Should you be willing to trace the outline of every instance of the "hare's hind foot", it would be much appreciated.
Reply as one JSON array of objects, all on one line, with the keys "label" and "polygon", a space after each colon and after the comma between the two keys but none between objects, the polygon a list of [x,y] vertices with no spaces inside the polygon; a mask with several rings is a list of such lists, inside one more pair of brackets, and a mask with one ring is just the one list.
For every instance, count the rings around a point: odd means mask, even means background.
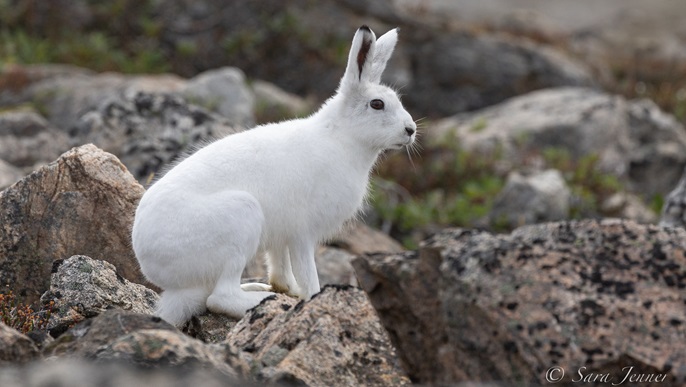
[{"label": "hare's hind foot", "polygon": [[260,291],[271,292],[275,292],[275,291],[271,285],[267,284],[254,282],[255,283],[247,283],[241,284],[241,290],[245,291],[246,292],[255,292]]}]

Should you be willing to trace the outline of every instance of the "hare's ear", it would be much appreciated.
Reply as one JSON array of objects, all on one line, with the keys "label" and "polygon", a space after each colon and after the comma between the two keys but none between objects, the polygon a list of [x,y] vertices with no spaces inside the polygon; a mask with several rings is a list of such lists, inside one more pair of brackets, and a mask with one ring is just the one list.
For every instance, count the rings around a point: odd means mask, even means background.
[{"label": "hare's ear", "polygon": [[352,46],[349,55],[346,70],[342,79],[340,87],[342,89],[350,87],[355,87],[361,83],[369,80],[375,48],[376,38],[373,32],[366,25],[362,25],[357,31],[353,39]]},{"label": "hare's ear", "polygon": [[369,75],[370,82],[379,83],[383,72],[392,54],[398,39],[398,28],[394,29],[389,31],[380,37],[376,42],[374,56],[372,60],[372,64]]}]

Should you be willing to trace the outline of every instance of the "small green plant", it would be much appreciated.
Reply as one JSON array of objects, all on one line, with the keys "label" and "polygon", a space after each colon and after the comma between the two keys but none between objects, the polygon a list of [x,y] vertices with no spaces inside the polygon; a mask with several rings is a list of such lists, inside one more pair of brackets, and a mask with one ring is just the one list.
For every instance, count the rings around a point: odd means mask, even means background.
[{"label": "small green plant", "polygon": [[36,330],[43,330],[47,329],[47,325],[51,315],[54,305],[54,301],[50,301],[45,310],[40,312],[34,312],[31,306],[18,302],[12,290],[5,294],[0,294],[0,321],[6,325],[19,331],[24,334]]},{"label": "small green plant", "polygon": [[613,194],[623,191],[623,185],[617,177],[600,169],[598,164],[601,158],[596,154],[587,155],[574,159],[566,149],[551,147],[543,150],[541,154],[547,165],[560,171],[563,175],[572,192],[577,199],[571,208],[571,218],[579,218],[593,216],[601,213],[601,204]]},{"label": "small green plant", "polygon": [[370,204],[379,218],[377,225],[410,248],[416,247],[417,243],[433,230],[448,226],[475,227],[490,212],[494,199],[504,184],[504,177],[497,172],[496,165],[501,158],[502,153],[499,148],[491,152],[470,152],[463,149],[452,137],[422,152],[421,169],[414,168],[406,155],[398,154],[393,155],[380,166],[377,177],[373,179]]}]

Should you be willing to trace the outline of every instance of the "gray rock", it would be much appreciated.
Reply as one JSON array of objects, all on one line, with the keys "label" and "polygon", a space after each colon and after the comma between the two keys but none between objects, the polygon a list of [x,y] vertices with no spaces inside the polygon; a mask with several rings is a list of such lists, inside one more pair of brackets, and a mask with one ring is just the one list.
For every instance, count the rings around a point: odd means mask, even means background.
[{"label": "gray rock", "polygon": [[528,41],[481,33],[463,31],[450,33],[442,31],[433,31],[425,36],[412,36],[407,52],[414,64],[411,83],[404,101],[415,110],[422,114],[443,117],[460,112],[469,111],[496,104],[506,99],[538,89],[563,86],[590,86],[594,83],[589,70],[581,63],[554,49]]},{"label": "gray rock", "polygon": [[313,104],[298,96],[287,92],[275,85],[271,83],[259,80],[254,80],[251,84],[252,89],[255,96],[255,103],[256,119],[262,123],[275,122],[287,119],[306,116],[314,109]]},{"label": "gray rock", "polygon": [[423,384],[449,385],[463,381],[500,381],[512,384],[546,385],[546,370],[558,365],[568,371],[562,383],[570,383],[582,366],[597,374],[609,374],[618,379],[627,372],[621,368],[633,366],[635,373],[662,374],[666,385],[681,385],[686,379],[686,343],[680,339],[684,334],[686,309],[683,299],[683,289],[686,285],[686,231],[679,228],[664,228],[627,221],[605,220],[552,223],[520,227],[507,236],[462,229],[445,230],[424,242],[419,251],[402,254],[380,254],[357,258],[353,263],[361,285],[367,292],[400,355],[404,367],[413,381]]},{"label": "gray rock", "polygon": [[66,152],[57,160],[26,177],[0,193],[0,284],[9,284],[9,288],[26,303],[33,303],[48,289],[53,262],[81,254],[112,263],[122,277],[137,283],[146,283],[140,271],[131,247],[130,232],[135,207],[144,190],[116,157],[90,144]]},{"label": "gray rock", "polygon": [[21,179],[25,175],[22,170],[0,159],[0,190],[2,190]]},{"label": "gray rock", "polygon": [[119,275],[115,267],[107,262],[94,260],[86,256],[73,256],[61,262],[57,260],[53,266],[53,272],[49,289],[42,295],[40,301],[44,306],[53,301],[52,312],[47,327],[54,336],[65,331],[71,326],[88,318],[92,318],[110,309],[120,309],[132,312],[152,315],[159,296],[153,291],[140,284],[132,283]]},{"label": "gray rock", "polygon": [[44,350],[44,356],[51,357],[89,359],[107,363],[113,361],[147,367],[176,367],[190,370],[198,367],[214,370],[230,376],[235,374],[232,368],[225,362],[222,348],[207,345],[198,340],[192,339],[157,317],[115,309],[106,311],[98,316],[80,323],[59,337]]},{"label": "gray rock", "polygon": [[6,70],[14,73],[10,74],[2,73],[0,77],[5,76],[19,77],[23,79],[23,83],[0,94],[0,106],[12,106],[22,104],[31,104],[41,111],[52,125],[63,130],[71,128],[80,116],[96,107],[101,101],[118,96],[140,92],[170,93],[177,91],[185,84],[185,80],[173,75],[152,75],[130,76],[114,73],[95,74],[89,71],[77,68],[57,65],[39,65]]},{"label": "gray rock", "polygon": [[649,208],[648,208],[640,198],[633,194],[622,192],[618,192],[605,199],[600,205],[600,211],[608,217],[619,218],[633,220],[639,223],[653,224],[657,222],[658,218],[656,214]]},{"label": "gray rock", "polygon": [[16,167],[32,168],[37,164],[44,164],[56,159],[60,154],[69,149],[68,136],[48,123],[41,115],[32,110],[19,109],[0,112],[0,158]]},{"label": "gray rock", "polygon": [[306,385],[325,385],[348,386],[371,385],[408,385],[409,381],[400,369],[392,346],[364,292],[356,288],[328,286],[307,302],[298,301],[283,295],[268,299],[250,311],[232,330],[225,344],[228,352],[236,354],[234,368],[240,371],[244,376],[261,382]]},{"label": "gray rock", "polygon": [[430,143],[455,139],[467,150],[479,152],[502,153],[502,157],[514,168],[530,162],[547,149],[563,150],[576,160],[589,155],[598,155],[598,166],[602,171],[617,176],[628,185],[629,189],[646,197],[669,192],[686,164],[686,132],[674,117],[661,111],[655,104],[647,100],[633,101],[587,88],[557,88],[533,92],[476,112],[457,115],[439,122],[427,134]]},{"label": "gray rock", "polygon": [[177,159],[212,140],[238,131],[230,126],[228,120],[199,107],[189,104],[180,97],[169,94],[159,94],[139,92],[119,97],[110,97],[99,103],[97,107],[81,116],[71,130],[70,135],[74,143],[90,142],[118,156],[136,178],[142,182],[148,182],[159,173],[162,168]]},{"label": "gray rock", "polygon": [[219,69],[206,71],[189,80],[180,93],[190,101],[222,115],[234,125],[244,128],[249,128],[255,125],[254,111],[255,107],[255,97],[246,82],[245,76],[239,68],[225,67]]},{"label": "gray rock", "polygon": [[500,224],[505,223],[508,227],[513,228],[527,224],[561,220],[566,219],[569,215],[571,195],[570,191],[561,173],[556,170],[546,170],[546,171],[525,175],[515,171],[509,174],[505,186],[495,199],[493,207],[489,215],[492,224]]}]

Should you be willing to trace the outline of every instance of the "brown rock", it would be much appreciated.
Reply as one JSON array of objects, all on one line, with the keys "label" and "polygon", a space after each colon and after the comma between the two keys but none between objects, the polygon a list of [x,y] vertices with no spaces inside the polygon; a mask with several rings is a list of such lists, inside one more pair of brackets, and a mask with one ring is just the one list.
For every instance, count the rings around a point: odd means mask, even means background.
[{"label": "brown rock", "polygon": [[155,309],[155,305],[159,297],[155,292],[139,284],[132,283],[119,275],[113,265],[107,262],[94,260],[85,256],[73,256],[63,262],[55,261],[49,290],[41,296],[41,304],[46,305],[53,301],[52,313],[47,327],[53,335],[57,335],[77,323],[100,314],[106,310],[114,308],[126,310],[136,313],[148,314],[152,315]]},{"label": "brown rock", "polygon": [[354,222],[351,227],[343,232],[330,243],[334,246],[339,247],[355,255],[379,252],[396,253],[405,251],[401,244],[386,234],[380,231],[374,229],[361,222]]},{"label": "brown rock", "polygon": [[37,301],[41,294],[48,289],[51,269],[54,261],[81,254],[109,262],[116,266],[120,275],[134,282],[144,283],[144,278],[140,272],[130,245],[130,230],[136,204],[143,192],[142,188],[114,156],[104,152],[92,145],[85,145],[66,152],[56,161],[42,168],[0,193],[0,284],[9,284],[9,288],[28,303]]},{"label": "brown rock", "polygon": [[198,367],[216,370],[226,375],[235,375],[233,369],[225,362],[223,348],[211,346],[187,336],[159,318],[120,310],[108,310],[97,317],[84,321],[68,331],[47,347],[44,353],[49,356],[90,359],[100,361],[116,361],[148,367],[179,367],[191,369]]},{"label": "brown rock", "polygon": [[419,251],[400,255],[376,255],[359,258],[353,263],[362,287],[367,291],[400,354],[404,366],[412,380],[423,383],[452,383],[462,381],[500,381],[546,384],[545,372],[555,365],[567,370],[563,383],[571,383],[582,367],[597,374],[610,374],[616,384],[625,373],[621,368],[634,367],[632,372],[664,375],[664,385],[681,385],[686,378],[686,344],[683,339],[686,332],[684,293],[686,286],[686,231],[638,224],[630,221],[606,220],[553,223],[522,227],[505,236],[461,229],[445,230],[426,241]]},{"label": "brown rock", "polygon": [[298,302],[291,298],[281,295],[268,299],[250,311],[233,329],[226,343],[228,351],[237,354],[238,362],[244,365],[235,367],[258,381],[292,383],[302,383],[306,385],[325,385],[348,386],[371,385],[408,385],[409,381],[399,367],[394,350],[364,292],[353,287],[327,286],[309,302]]},{"label": "brown rock", "polygon": [[40,356],[40,352],[32,340],[18,331],[0,322],[0,365],[21,363],[25,363],[34,360]]}]

